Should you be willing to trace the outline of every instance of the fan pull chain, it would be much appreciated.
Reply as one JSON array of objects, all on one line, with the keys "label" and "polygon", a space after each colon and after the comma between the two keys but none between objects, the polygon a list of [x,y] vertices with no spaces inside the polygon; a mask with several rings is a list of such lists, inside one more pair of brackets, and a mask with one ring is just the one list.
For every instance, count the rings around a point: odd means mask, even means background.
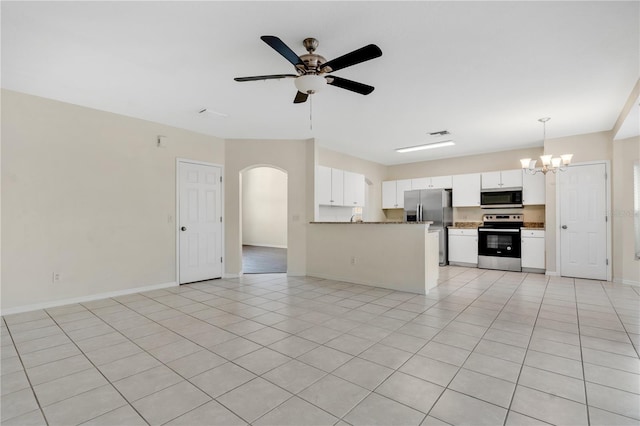
[{"label": "fan pull chain", "polygon": [[311,132],[313,130],[312,119],[312,114],[313,110],[312,106],[313,102],[313,97],[311,94],[309,97],[310,113],[309,117],[310,121],[310,128]]}]

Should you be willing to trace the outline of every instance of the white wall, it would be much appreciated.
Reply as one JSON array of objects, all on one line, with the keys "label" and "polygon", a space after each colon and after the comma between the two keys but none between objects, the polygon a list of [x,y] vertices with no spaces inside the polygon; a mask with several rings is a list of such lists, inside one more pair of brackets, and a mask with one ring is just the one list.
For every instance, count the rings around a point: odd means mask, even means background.
[{"label": "white wall", "polygon": [[507,170],[520,168],[520,158],[538,158],[542,153],[542,147],[531,148],[505,151],[493,153],[466,156],[436,160],[389,166],[387,175],[385,180],[393,180],[426,177],[455,175],[460,174]]},{"label": "white wall", "polygon": [[[2,90],[2,310],[87,296],[175,282],[175,177],[176,157],[219,163],[224,163],[224,143],[221,139],[154,123],[19,93]],[[164,149],[156,146],[157,135],[166,135]],[[60,282],[54,284],[51,277],[54,272],[60,273]]]},{"label": "white wall", "polygon": [[287,174],[277,169],[269,167],[257,167],[242,172],[242,241],[244,245],[250,245],[285,248],[287,243]]},{"label": "white wall", "polygon": [[635,249],[633,207],[633,168],[634,162],[640,160],[640,136],[613,142],[613,162],[614,166],[612,171],[613,189],[613,207],[612,211],[613,241],[613,256],[614,260],[613,267],[613,279],[617,282],[640,285],[640,260],[635,259]]},{"label": "white wall", "polygon": [[314,175],[316,150],[314,140],[231,140],[226,140],[225,149],[225,270],[226,276],[236,276],[242,272],[241,241],[241,221],[240,176],[244,170],[258,166],[269,166],[279,168],[287,173],[288,196],[287,201],[287,266],[289,275],[306,275],[306,233],[309,222],[313,220],[314,206]]}]

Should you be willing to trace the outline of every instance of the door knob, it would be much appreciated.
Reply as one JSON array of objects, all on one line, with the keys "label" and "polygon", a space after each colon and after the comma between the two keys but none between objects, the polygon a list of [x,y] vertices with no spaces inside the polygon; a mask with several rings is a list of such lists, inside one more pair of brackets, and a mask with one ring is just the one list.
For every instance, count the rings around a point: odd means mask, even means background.
[{"label": "door knob", "polygon": [[186,231],[187,229],[184,225],[182,228],[181,226],[181,231]]},{"label": "door knob", "polygon": [[567,225],[562,225],[562,229],[567,229]]}]

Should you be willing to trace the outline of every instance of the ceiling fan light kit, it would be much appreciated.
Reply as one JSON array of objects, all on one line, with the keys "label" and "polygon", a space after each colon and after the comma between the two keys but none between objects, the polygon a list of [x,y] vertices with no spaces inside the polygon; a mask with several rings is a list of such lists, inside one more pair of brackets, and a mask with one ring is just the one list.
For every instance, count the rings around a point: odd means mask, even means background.
[{"label": "ceiling fan light kit", "polygon": [[320,91],[327,84],[327,80],[323,77],[319,75],[308,74],[310,75],[301,75],[295,79],[294,83],[299,92],[306,94],[314,94]]},{"label": "ceiling fan light kit", "polygon": [[[550,171],[556,173],[559,171],[563,172],[570,165],[573,155],[574,154],[564,154],[558,157],[555,157],[551,154],[545,154],[540,156],[542,167],[540,168],[536,168],[537,161],[535,159],[525,158],[520,160],[521,166],[525,172],[532,175],[537,173],[541,173],[545,174]],[[550,120],[550,117],[544,117],[537,120],[543,124],[543,145],[546,139],[546,122]]]},{"label": "ceiling fan light kit", "polygon": [[319,43],[315,38],[307,38],[303,40],[303,45],[309,53],[299,56],[285,44],[282,40],[275,36],[265,35],[260,38],[294,66],[296,74],[283,74],[246,77],[238,77],[233,80],[240,82],[275,79],[292,78],[298,91],[294,99],[294,103],[305,103],[309,95],[316,93],[327,85],[331,85],[340,88],[364,95],[369,95],[375,87],[327,74],[338,70],[364,62],[381,56],[382,52],[378,46],[371,44],[329,61],[322,56],[315,53]]}]

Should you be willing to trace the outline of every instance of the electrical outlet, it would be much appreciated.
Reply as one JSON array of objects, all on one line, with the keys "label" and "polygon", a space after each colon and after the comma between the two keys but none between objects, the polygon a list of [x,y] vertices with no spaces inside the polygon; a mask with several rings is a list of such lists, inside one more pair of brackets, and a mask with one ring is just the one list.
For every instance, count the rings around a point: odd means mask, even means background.
[{"label": "electrical outlet", "polygon": [[56,272],[53,272],[52,275],[52,282],[55,283],[59,283],[61,281],[61,277],[60,273]]}]

